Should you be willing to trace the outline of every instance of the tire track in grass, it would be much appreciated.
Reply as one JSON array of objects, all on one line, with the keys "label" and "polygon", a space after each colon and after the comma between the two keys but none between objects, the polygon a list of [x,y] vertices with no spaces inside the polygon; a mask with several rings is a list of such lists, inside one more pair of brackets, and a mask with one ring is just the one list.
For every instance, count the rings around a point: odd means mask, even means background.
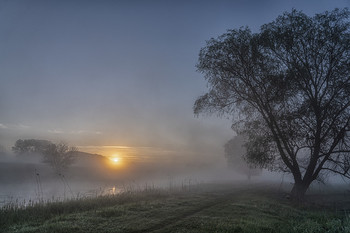
[{"label": "tire track in grass", "polygon": [[169,230],[171,230],[171,226],[176,226],[177,224],[185,219],[205,210],[215,206],[220,205],[226,202],[231,201],[234,196],[234,194],[238,194],[236,193],[229,193],[231,194],[226,194],[224,195],[226,196],[217,198],[213,201],[211,201],[191,210],[185,211],[185,212],[173,217],[164,220],[159,223],[156,224],[147,228],[142,229],[133,231],[130,231],[130,233],[150,233],[163,232],[162,230],[169,228]]}]

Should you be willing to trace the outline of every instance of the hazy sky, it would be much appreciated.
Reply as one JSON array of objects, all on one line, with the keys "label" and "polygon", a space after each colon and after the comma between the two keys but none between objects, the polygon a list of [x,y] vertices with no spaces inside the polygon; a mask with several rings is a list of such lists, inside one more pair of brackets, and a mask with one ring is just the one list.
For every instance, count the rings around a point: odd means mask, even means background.
[{"label": "hazy sky", "polygon": [[108,153],[113,146],[115,150],[135,157],[150,156],[160,154],[174,158],[179,155],[210,156],[216,153],[221,153],[223,144],[233,136],[229,120],[212,117],[194,117],[192,107],[196,98],[206,92],[206,83],[201,74],[197,73],[195,68],[200,48],[204,46],[206,40],[220,35],[229,29],[247,26],[256,32],[262,24],[270,22],[280,14],[293,8],[301,10],[310,15],[339,7],[350,7],[350,1],[329,0],[289,1],[274,0],[190,1],[140,1],[116,1],[34,0],[0,0],[0,144],[8,148],[18,139],[33,138],[57,141],[63,140],[88,151],[98,151]]}]

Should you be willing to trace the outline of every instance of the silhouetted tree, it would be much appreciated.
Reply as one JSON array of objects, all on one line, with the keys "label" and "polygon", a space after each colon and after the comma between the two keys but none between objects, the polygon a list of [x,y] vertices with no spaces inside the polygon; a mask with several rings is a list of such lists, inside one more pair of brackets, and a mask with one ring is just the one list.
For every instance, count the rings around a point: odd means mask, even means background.
[{"label": "silhouetted tree", "polygon": [[22,140],[20,139],[16,141],[14,147],[12,147],[12,151],[16,153],[16,154],[31,153],[43,153],[43,152],[46,148],[49,145],[53,143],[47,140],[28,139]]},{"label": "silhouetted tree", "polygon": [[251,176],[256,176],[261,174],[262,170],[262,169],[250,163],[250,164],[245,161],[246,152],[246,148],[244,146],[245,142],[244,137],[240,136],[235,136],[235,137],[229,140],[224,146],[225,152],[225,156],[230,167],[236,171],[245,175],[247,175],[247,176],[250,181]]},{"label": "silhouetted tree", "polygon": [[62,171],[66,168],[71,164],[73,163],[75,154],[78,150],[74,147],[69,147],[66,143],[62,143],[54,144],[52,143],[47,146],[43,152],[44,156],[44,162],[50,164],[57,174],[61,175]]},{"label": "silhouetted tree", "polygon": [[341,10],[336,9],[330,12],[326,12],[310,17],[297,10],[285,13],[272,22],[262,26],[259,33],[252,33],[247,27],[229,31],[216,39],[210,39],[205,47],[201,49],[197,69],[204,74],[209,86],[208,93],[198,98],[194,106],[194,114],[205,113],[229,114],[233,120],[233,129],[247,138],[247,161],[265,167],[291,173],[295,181],[292,191],[292,198],[301,199],[312,182],[331,172],[350,178],[350,132],[350,29],[348,9]]}]

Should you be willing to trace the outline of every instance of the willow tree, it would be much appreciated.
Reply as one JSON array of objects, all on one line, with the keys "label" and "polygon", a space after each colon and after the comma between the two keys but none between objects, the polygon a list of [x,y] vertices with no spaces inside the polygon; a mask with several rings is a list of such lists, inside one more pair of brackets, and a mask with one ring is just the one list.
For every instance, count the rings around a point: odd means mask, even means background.
[{"label": "willow tree", "polygon": [[293,10],[278,17],[273,22],[263,25],[258,33],[253,33],[247,28],[230,30],[216,39],[209,39],[205,47],[201,49],[197,66],[199,72],[203,73],[208,83],[209,92],[195,100],[194,113],[214,113],[231,116],[233,121],[232,127],[236,132],[245,136],[249,140],[245,145],[247,150],[246,159],[250,162],[272,170],[278,170],[291,173],[295,181],[291,192],[293,198],[301,199],[312,182],[323,178],[331,172],[350,178],[350,70],[350,29],[348,9],[328,11],[311,17],[299,11]]}]

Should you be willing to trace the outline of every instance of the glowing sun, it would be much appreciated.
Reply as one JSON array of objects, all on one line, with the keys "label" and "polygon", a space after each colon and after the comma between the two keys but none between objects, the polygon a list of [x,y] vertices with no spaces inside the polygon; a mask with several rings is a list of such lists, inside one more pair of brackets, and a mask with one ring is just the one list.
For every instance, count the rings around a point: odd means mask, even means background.
[{"label": "glowing sun", "polygon": [[117,163],[121,160],[119,158],[115,157],[111,159],[114,163]]}]

